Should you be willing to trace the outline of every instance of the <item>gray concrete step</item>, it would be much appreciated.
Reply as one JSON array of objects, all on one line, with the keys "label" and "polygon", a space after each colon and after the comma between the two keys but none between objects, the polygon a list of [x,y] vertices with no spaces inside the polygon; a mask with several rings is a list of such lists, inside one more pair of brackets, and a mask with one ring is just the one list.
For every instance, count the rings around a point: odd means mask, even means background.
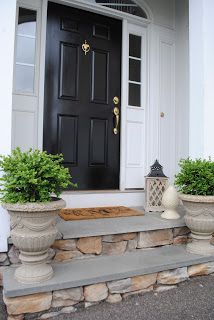
[{"label": "gray concrete step", "polygon": [[[161,218],[160,212],[146,213],[145,215],[141,216],[122,217],[116,218],[90,219],[92,220],[66,221],[62,220],[64,219],[59,218],[57,222],[57,228],[59,232],[57,239],[75,239],[84,237],[97,236],[102,236],[106,235],[148,231],[166,229],[181,227],[185,226],[184,215],[184,210],[181,205],[178,209],[181,219],[172,220],[168,220]],[[138,207],[134,207],[134,209],[143,210],[143,208]],[[10,237],[8,243],[12,245],[12,240]]]},{"label": "gray concrete step", "polygon": [[14,280],[14,268],[7,268],[4,273],[3,278],[4,294],[8,297],[21,296],[41,292],[45,292],[75,287],[114,280],[115,280],[167,270],[206,262],[214,261],[214,256],[206,257],[187,253],[184,246],[179,245],[179,246],[172,245],[149,249],[139,250],[119,256],[103,256],[91,259],[78,260],[67,263],[54,264],[54,269],[55,273],[54,277],[46,282],[32,285],[27,285],[21,284]]},{"label": "gray concrete step", "polygon": [[[184,211],[182,206],[179,206],[179,212],[182,218],[175,220],[167,220],[160,217],[160,212],[152,213],[147,213],[143,216],[137,216],[114,218],[95,219],[90,220],[70,221],[66,221],[59,219],[57,226],[58,229],[61,234],[63,239],[76,238],[114,234],[117,234],[133,232],[139,232],[155,230],[165,229],[185,226],[184,215]],[[136,209],[141,210],[137,206]]]}]

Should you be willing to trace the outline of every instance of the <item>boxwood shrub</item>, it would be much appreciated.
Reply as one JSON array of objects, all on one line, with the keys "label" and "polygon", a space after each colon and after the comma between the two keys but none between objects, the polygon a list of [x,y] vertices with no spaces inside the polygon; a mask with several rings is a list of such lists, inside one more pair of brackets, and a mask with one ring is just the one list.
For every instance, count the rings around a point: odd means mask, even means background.
[{"label": "boxwood shrub", "polygon": [[59,197],[63,189],[67,188],[69,186],[77,186],[71,182],[71,177],[68,169],[62,166],[63,159],[63,155],[51,155],[44,151],[30,149],[29,151],[23,152],[18,148],[12,151],[11,155],[5,156],[0,156],[0,167],[2,171],[2,175],[0,179],[1,183],[0,194],[1,194],[0,201],[7,203],[15,203],[38,202],[46,202],[51,200],[52,196]]},{"label": "boxwood shrub", "polygon": [[214,162],[209,159],[207,160],[203,159],[199,159],[193,160],[189,158],[180,160],[179,164],[180,168],[180,172],[175,176],[175,184],[180,192],[185,194],[196,195],[205,195],[214,196]]}]

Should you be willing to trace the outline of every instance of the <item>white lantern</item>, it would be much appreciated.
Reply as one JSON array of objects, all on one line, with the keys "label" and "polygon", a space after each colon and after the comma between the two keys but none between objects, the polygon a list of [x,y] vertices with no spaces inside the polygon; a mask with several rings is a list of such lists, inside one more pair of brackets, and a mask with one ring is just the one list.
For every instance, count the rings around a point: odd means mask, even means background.
[{"label": "white lantern", "polygon": [[145,177],[145,209],[147,212],[164,211],[164,208],[162,204],[162,199],[164,191],[167,189],[169,183],[169,179],[164,175],[162,168],[163,168],[159,163],[157,159],[151,167],[151,170],[149,174]]}]

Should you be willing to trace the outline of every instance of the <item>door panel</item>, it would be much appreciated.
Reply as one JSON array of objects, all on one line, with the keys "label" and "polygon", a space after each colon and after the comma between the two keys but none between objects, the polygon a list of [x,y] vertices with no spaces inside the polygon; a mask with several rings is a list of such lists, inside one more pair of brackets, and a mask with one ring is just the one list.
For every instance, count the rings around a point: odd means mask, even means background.
[{"label": "door panel", "polygon": [[90,145],[90,150],[89,165],[98,165],[107,166],[107,155],[108,135],[107,137],[108,129],[108,120],[100,119],[91,119],[91,124]]},{"label": "door panel", "polygon": [[58,127],[58,151],[64,155],[64,161],[67,165],[76,166],[77,164],[77,160],[78,156],[77,151],[77,140],[78,118],[76,117],[71,116],[67,115],[59,115],[57,129]]},{"label": "door panel", "polygon": [[[49,2],[48,8],[46,53],[45,107],[44,112],[44,139],[43,143],[44,149],[51,153],[63,153],[65,161],[64,165],[69,168],[74,181],[78,183],[78,190],[91,189],[119,189],[119,169],[120,141],[119,134],[115,135],[113,131],[115,121],[113,111],[114,106],[113,101],[114,95],[120,98],[121,88],[121,35],[122,29],[120,21],[81,10]],[[83,52],[82,44],[88,44],[90,48],[89,52]]]},{"label": "door panel", "polygon": [[60,55],[60,98],[64,98],[73,99],[77,100],[78,96],[78,92],[79,60],[79,47],[68,43],[61,43],[60,46],[61,46]]},{"label": "door panel", "polygon": [[109,53],[107,52],[95,50],[92,53],[92,102],[108,104],[108,98],[109,78]]}]

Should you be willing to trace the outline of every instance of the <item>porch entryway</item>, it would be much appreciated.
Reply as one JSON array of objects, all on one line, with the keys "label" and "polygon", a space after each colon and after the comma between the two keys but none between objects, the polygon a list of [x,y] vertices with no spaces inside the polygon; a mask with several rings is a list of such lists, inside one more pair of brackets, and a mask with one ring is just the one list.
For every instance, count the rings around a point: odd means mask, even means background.
[{"label": "porch entryway", "polygon": [[63,153],[65,166],[69,168],[74,181],[78,183],[78,190],[90,190],[119,189],[120,153],[121,79],[121,55],[122,33],[122,21],[50,2],[48,4],[45,79],[45,88],[43,149],[51,153]]},{"label": "porch entryway", "polygon": [[[130,205],[130,188],[142,188],[142,182],[150,164],[158,157],[167,175],[173,177],[177,161],[180,157],[213,155],[213,116],[213,77],[212,62],[214,49],[212,40],[213,32],[213,17],[214,5],[212,0],[190,0],[189,21],[188,20],[188,0],[139,0],[137,2],[151,8],[148,21],[139,17],[130,17],[128,13],[121,16],[117,14],[118,20],[123,20],[123,28],[122,65],[126,65],[122,79],[121,109],[123,109],[121,123],[122,143],[120,170],[120,192],[98,191],[92,197],[88,191],[68,192],[63,195],[70,207],[83,205],[89,207],[96,205],[119,204]],[[159,213],[148,214],[141,217],[119,218],[72,223],[60,222],[59,227],[60,233],[50,253],[50,260],[54,261],[55,277],[46,283],[41,283],[35,286],[18,284],[13,279],[13,267],[6,269],[4,276],[4,286],[5,300],[10,316],[23,318],[23,314],[42,312],[65,312],[64,306],[72,308],[73,304],[88,306],[102,300],[115,301],[137,293],[143,293],[149,290],[163,290],[199,274],[214,273],[214,258],[198,256],[187,253],[181,244],[188,242],[188,232],[182,219],[175,221],[166,221],[161,219]],[[47,9],[48,0],[3,0],[0,5],[1,26],[0,31],[2,42],[8,44],[2,46],[1,73],[1,93],[3,110],[1,120],[1,153],[8,154],[11,150],[11,132],[12,134],[12,147],[21,146],[23,150],[31,147],[43,149],[43,130],[44,82]],[[129,85],[134,83],[129,77],[129,60],[141,61],[141,79],[140,83],[141,101],[136,105],[129,104]],[[75,0],[55,0],[55,2],[73,5],[78,8],[105,14],[104,9],[93,1]],[[5,252],[7,248],[7,236],[9,232],[9,223],[7,215],[1,207],[0,250]],[[14,40],[18,43],[31,43],[32,55],[20,56],[16,47],[14,69],[22,72],[17,72],[12,89]],[[20,32],[18,24],[19,7],[27,9],[32,23],[36,28]],[[129,34],[141,37],[141,57],[129,56]],[[115,19],[115,13],[108,7],[105,12],[110,17]],[[12,251],[6,255],[5,263],[9,265]],[[22,76],[27,73],[32,81],[23,81],[28,78]],[[136,191],[131,202],[136,205]],[[190,78],[188,72],[188,63],[190,59]],[[188,34],[191,38],[188,44]],[[139,197],[143,201],[142,193]]]}]

